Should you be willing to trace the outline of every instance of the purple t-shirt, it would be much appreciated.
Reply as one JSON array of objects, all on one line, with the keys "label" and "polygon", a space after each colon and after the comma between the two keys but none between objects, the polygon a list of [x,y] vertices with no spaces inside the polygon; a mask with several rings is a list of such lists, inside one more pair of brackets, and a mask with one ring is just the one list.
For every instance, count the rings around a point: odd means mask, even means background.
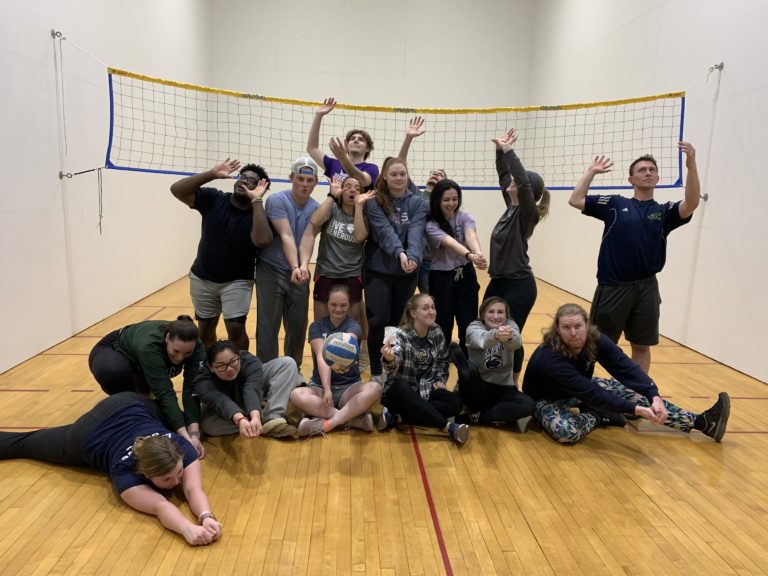
[{"label": "purple t-shirt", "polygon": [[[323,162],[325,170],[324,174],[329,178],[337,176],[343,181],[348,176],[341,163],[338,159],[324,155]],[[377,165],[365,162],[362,162],[354,165],[360,170],[370,176],[371,180],[371,184],[365,187],[365,191],[373,189],[379,174],[379,169]]]},{"label": "purple t-shirt", "polygon": [[[441,229],[436,221],[431,220],[426,223],[426,235],[431,254],[431,270],[448,271],[464,265],[468,262],[464,257],[457,255],[452,249],[441,247],[440,245],[443,239],[447,236],[446,232]],[[453,231],[455,239],[466,247],[465,230],[466,228],[476,229],[476,222],[472,215],[462,211],[458,211],[454,216],[449,223]]]}]

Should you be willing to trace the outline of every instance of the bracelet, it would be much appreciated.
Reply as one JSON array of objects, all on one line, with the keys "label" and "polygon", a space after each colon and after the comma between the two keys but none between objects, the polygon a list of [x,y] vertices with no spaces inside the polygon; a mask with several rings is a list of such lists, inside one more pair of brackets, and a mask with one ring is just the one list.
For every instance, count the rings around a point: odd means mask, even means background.
[{"label": "bracelet", "polygon": [[255,197],[251,199],[251,202],[252,204],[261,203],[263,202],[263,198],[261,197]]},{"label": "bracelet", "polygon": [[192,431],[190,432],[187,433],[191,436],[189,437],[200,437],[200,432],[198,431]]},{"label": "bracelet", "polygon": [[465,259],[469,259],[467,258],[472,254],[474,254],[471,251],[467,251],[464,256]]},{"label": "bracelet", "polygon": [[202,524],[204,520],[208,518],[212,518],[213,520],[218,522],[218,521],[214,514],[210,511],[206,511],[202,513],[198,516],[198,520],[199,524]]},{"label": "bracelet", "polygon": [[242,419],[243,420],[247,418],[242,414],[239,414],[240,418],[235,421],[234,423],[235,425],[239,425],[239,423]]}]

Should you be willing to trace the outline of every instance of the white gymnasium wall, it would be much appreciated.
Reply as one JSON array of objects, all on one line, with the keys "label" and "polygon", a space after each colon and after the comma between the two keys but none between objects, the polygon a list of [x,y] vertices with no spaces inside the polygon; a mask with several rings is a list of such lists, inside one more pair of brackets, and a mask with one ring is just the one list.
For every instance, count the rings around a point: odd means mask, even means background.
[{"label": "white gymnasium wall", "polygon": [[[710,199],[699,206],[692,223],[670,234],[667,265],[660,277],[662,300],[661,333],[730,366],[768,382],[768,365],[764,350],[768,335],[768,313],[763,301],[768,278],[768,228],[768,209],[761,167],[768,153],[764,130],[768,124],[768,65],[768,40],[763,29],[768,16],[768,3],[740,0],[726,4],[710,0],[545,0],[536,3],[529,96],[532,102],[546,104],[613,99],[689,88],[685,122],[685,138],[695,144],[703,191]],[[597,253],[602,229],[601,223],[578,213],[567,205],[568,192],[554,193],[552,217],[538,228],[531,245],[531,258],[538,277],[590,300],[594,289]],[[724,72],[692,86],[713,63],[726,62]],[[682,198],[682,189],[657,193],[659,201]],[[628,166],[615,167],[625,173]]]},{"label": "white gymnasium wall", "polygon": [[58,171],[73,172],[103,165],[108,133],[108,107],[106,69],[64,42],[64,77],[68,155],[61,162],[60,155],[53,45],[49,29],[54,28],[111,66],[206,84],[210,77],[210,3],[206,0],[139,0],[121,3],[116,0],[36,1],[9,0],[0,4],[0,65],[7,80],[0,96],[4,136],[0,143],[4,180],[0,204],[0,298],[4,328],[0,337],[0,373],[184,275],[193,257],[199,232],[199,219],[167,192],[171,177],[105,171],[103,191],[103,234],[99,235],[97,181],[94,173],[59,182]]},{"label": "white gymnasium wall", "polygon": [[[212,45],[213,83],[218,87],[273,96],[319,101],[331,96],[344,103],[404,107],[440,107],[447,108],[510,106],[528,104],[528,79],[531,56],[533,0],[480,0],[470,3],[460,0],[395,0],[391,2],[335,0],[304,1],[256,0],[212,0],[212,12],[228,16],[212,22],[215,37],[221,39]],[[479,218],[479,234],[486,246],[493,225],[504,205],[499,192],[466,193],[465,208]],[[384,158],[398,152],[377,146],[370,159],[380,165]],[[273,177],[287,178],[290,166],[265,166]],[[295,141],[295,157],[305,152],[306,138]],[[411,174],[417,184],[424,184],[427,174]],[[419,154],[419,139],[412,143],[411,158]],[[326,150],[329,133],[321,131],[321,146]],[[321,200],[328,190],[319,186],[314,195]],[[488,142],[489,164],[494,160],[494,147]]]}]

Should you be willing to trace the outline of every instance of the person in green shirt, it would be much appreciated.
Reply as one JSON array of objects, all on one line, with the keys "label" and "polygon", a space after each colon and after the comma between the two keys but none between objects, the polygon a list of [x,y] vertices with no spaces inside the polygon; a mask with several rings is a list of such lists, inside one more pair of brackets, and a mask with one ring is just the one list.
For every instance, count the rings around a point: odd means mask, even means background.
[{"label": "person in green shirt", "polygon": [[[200,439],[200,412],[198,403],[193,399],[191,383],[205,360],[205,349],[199,338],[198,328],[189,316],[181,315],[175,321],[151,320],[132,324],[108,334],[98,342],[89,355],[89,368],[104,392],[109,395],[129,391],[153,395],[160,406],[163,417],[169,427],[192,444],[202,459],[206,455]],[[184,375],[182,398],[184,412],[180,409],[172,379],[183,371]]]}]

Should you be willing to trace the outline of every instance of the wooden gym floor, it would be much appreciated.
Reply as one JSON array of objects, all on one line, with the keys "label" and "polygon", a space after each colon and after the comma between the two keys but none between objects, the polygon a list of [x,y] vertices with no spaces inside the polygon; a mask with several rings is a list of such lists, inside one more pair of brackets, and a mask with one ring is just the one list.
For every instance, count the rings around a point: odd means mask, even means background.
[{"label": "wooden gym floor", "polygon": [[[468,444],[460,448],[438,434],[423,429],[377,433],[347,431],[299,441],[248,440],[232,437],[208,440],[203,466],[205,487],[224,530],[222,540],[208,547],[192,548],[152,518],[133,511],[119,501],[105,477],[82,469],[57,467],[30,461],[0,461],[0,574],[328,574],[394,575],[481,574],[633,575],[652,574],[768,575],[768,474],[764,466],[768,442],[768,388],[763,384],[664,338],[654,350],[652,374],[666,398],[696,412],[708,407],[721,389],[731,393],[733,414],[722,445],[695,433],[689,436],[645,426],[597,430],[578,446],[559,446],[541,432],[472,427]],[[87,369],[87,354],[100,336],[127,324],[148,319],[169,319],[192,311],[184,278],[45,352],[0,375],[0,429],[25,430],[69,423],[104,397]],[[559,304],[579,299],[539,281],[539,298],[523,335],[530,354]],[[248,334],[255,334],[255,310],[248,320]],[[306,357],[302,372],[309,375],[312,361]]]}]

